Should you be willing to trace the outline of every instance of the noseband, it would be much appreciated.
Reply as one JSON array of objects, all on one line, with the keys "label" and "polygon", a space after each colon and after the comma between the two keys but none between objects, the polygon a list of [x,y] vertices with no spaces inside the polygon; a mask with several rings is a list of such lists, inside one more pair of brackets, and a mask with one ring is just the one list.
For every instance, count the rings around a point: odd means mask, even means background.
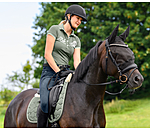
[{"label": "noseband", "polygon": [[[110,56],[110,58],[113,63],[116,67],[118,71],[119,75],[119,79],[117,80],[112,81],[104,83],[96,84],[90,84],[84,81],[83,82],[88,85],[97,85],[95,86],[103,85],[107,85],[111,84],[116,83],[124,84],[125,83],[127,84],[120,92],[116,93],[111,93],[107,91],[104,91],[107,93],[113,95],[119,94],[128,87],[128,84],[129,79],[134,71],[138,68],[136,64],[131,62],[132,61],[129,61],[125,63],[122,63],[124,64],[120,67],[117,63],[112,54],[110,48],[112,46],[117,46],[121,47],[128,48],[128,45],[124,44],[126,45],[118,44],[109,44],[108,40],[107,38],[105,43],[106,51],[106,66],[105,71],[106,69],[106,75],[107,73],[107,68],[108,60],[108,56]],[[124,75],[124,73],[130,70],[133,69],[129,75],[128,77],[125,73]]]}]

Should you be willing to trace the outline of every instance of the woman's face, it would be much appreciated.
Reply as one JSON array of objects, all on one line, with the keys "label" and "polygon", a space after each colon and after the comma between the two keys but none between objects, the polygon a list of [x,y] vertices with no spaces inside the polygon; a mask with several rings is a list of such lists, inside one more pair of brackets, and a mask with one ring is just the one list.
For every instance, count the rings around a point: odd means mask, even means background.
[{"label": "woman's face", "polygon": [[81,17],[74,15],[71,17],[71,23],[74,28],[77,28],[81,23],[83,19]]}]

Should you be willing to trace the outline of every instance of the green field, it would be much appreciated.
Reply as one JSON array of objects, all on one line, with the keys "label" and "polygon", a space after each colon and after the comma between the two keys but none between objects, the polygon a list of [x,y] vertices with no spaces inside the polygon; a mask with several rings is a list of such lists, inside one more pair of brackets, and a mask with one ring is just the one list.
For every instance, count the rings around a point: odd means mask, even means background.
[{"label": "green field", "polygon": [[[106,118],[106,128],[150,128],[150,99],[141,99],[139,100],[118,100],[114,101],[114,99],[112,102],[108,102],[104,105]],[[6,109],[7,108],[1,107],[0,108],[0,128],[3,128],[4,117]]]},{"label": "green field", "polygon": [[0,128],[3,128],[4,119],[4,115],[0,115]]},{"label": "green field", "polygon": [[[150,100],[148,99],[143,100],[145,99],[141,100],[131,101],[127,101],[127,103],[130,102],[128,107],[124,107],[124,108],[122,107],[122,111],[121,108],[121,107],[119,108],[118,112],[114,113],[109,113],[108,111],[108,114],[106,109],[106,128],[150,128]],[[124,106],[121,103],[120,105],[121,106]],[[116,104],[115,102],[114,104]],[[106,105],[108,105],[107,103]],[[119,103],[118,105],[119,107]]]},{"label": "green field", "polygon": [[3,128],[4,126],[4,119],[6,108],[7,107],[4,107],[0,106],[0,128]]}]

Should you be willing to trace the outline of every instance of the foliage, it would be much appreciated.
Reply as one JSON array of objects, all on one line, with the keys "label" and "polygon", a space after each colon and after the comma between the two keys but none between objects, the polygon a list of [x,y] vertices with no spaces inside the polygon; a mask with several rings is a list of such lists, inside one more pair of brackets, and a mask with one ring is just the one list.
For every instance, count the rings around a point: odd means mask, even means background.
[{"label": "foliage", "polygon": [[[34,57],[39,59],[38,63],[38,67],[34,71],[34,78],[40,78],[44,56],[44,51],[46,39],[46,32],[52,25],[61,23],[59,22],[64,19],[64,15],[66,10],[70,5],[74,4],[78,4],[85,8],[87,15],[88,22],[83,22],[79,27],[75,33],[80,39],[82,44],[81,53],[81,59],[83,59],[91,48],[95,45],[97,41],[106,39],[117,25],[120,24],[119,31],[118,35],[124,32],[130,24],[130,33],[128,37],[125,41],[133,51],[135,55],[135,61],[138,65],[139,69],[144,77],[145,81],[142,86],[144,87],[148,86],[150,78],[150,43],[149,45],[150,39],[150,3],[142,2],[138,3],[138,2],[100,2],[80,2],[76,3],[62,2],[61,3],[57,2],[53,2],[51,3],[40,3],[41,7],[41,12],[39,16],[36,16],[33,28],[38,31],[33,35],[35,35],[33,39],[35,44],[31,47]],[[115,89],[120,90],[120,87],[115,88],[118,85],[110,86],[110,84],[107,88]],[[73,66],[73,60],[72,58],[69,65]]]},{"label": "foliage", "polygon": [[36,78],[35,82],[32,83],[32,87],[35,88],[39,88],[39,82],[41,82],[37,79]]},{"label": "foliage", "polygon": [[1,100],[0,104],[2,104],[4,106],[8,106],[8,105],[13,98],[18,94],[18,92],[10,90],[7,88],[2,87],[2,90],[0,92],[0,102]]},{"label": "foliage", "polygon": [[29,84],[29,83],[31,79],[31,73],[30,72],[32,69],[30,64],[28,60],[27,62],[24,66],[23,69],[23,73],[20,73],[16,71],[16,73],[14,70],[13,75],[7,75],[7,80],[11,82],[11,84],[12,82],[14,86],[19,87],[22,91],[24,88],[26,84],[27,89]]}]

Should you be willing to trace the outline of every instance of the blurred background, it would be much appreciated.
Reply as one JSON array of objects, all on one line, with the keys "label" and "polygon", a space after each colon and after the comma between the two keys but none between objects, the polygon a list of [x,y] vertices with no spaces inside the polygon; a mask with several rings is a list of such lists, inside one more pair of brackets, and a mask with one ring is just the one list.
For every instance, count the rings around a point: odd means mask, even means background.
[{"label": "blurred background", "polygon": [[[119,24],[119,31],[118,35],[124,32],[130,24],[130,32],[125,42],[131,48],[135,55],[135,62],[138,66],[138,68],[145,80],[141,88],[137,89],[134,94],[130,94],[130,90],[126,89],[122,94],[115,96],[105,94],[104,104],[106,115],[106,128],[137,128],[150,127],[149,120],[150,122],[150,111],[149,113],[150,105],[150,89],[149,85],[150,81],[150,2],[75,2],[25,2],[0,2],[0,42],[1,47],[0,48],[0,94],[0,126],[2,129],[5,112],[8,105],[15,96],[22,91],[32,88],[39,88],[39,81],[41,74],[44,57],[44,53],[47,31],[52,25],[56,25],[65,19],[64,13],[68,7],[73,4],[78,4],[85,8],[87,15],[88,22],[83,22],[74,33],[80,38],[82,46],[81,49],[81,59],[83,59],[88,53],[91,48],[100,40],[105,40],[111,33],[115,27]],[[111,92],[118,92],[125,86],[118,84],[108,85],[107,90]],[[73,70],[73,59],[71,59],[69,63]]]}]

